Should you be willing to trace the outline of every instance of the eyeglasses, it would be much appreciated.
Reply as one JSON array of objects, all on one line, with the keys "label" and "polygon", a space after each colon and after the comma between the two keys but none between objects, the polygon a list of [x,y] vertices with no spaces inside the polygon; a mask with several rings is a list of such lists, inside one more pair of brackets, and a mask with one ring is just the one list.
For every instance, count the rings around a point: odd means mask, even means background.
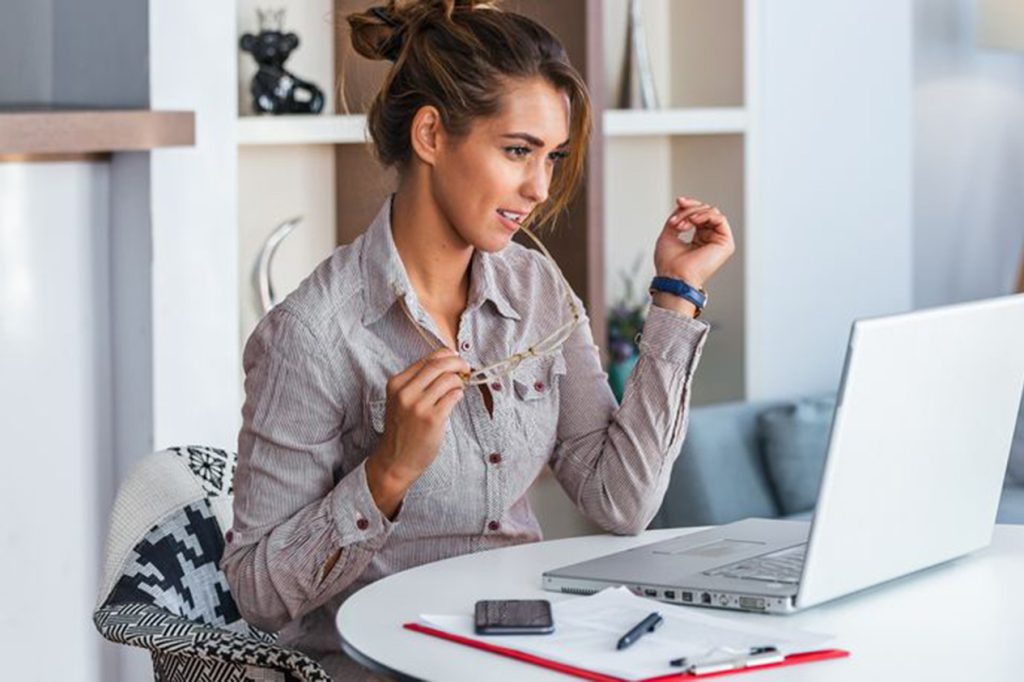
[{"label": "eyeglasses", "polygon": [[[511,373],[526,359],[532,357],[541,357],[553,354],[559,350],[582,320],[582,314],[573,297],[572,289],[546,247],[526,226],[519,227],[538,247],[545,256],[549,266],[555,273],[563,288],[563,292],[571,314],[572,319],[556,329],[548,336],[522,351],[496,363],[462,374],[464,385],[480,385],[490,383]],[[414,319],[405,302],[404,297],[400,297],[405,314],[417,331],[435,351],[443,347],[429,336]]]}]

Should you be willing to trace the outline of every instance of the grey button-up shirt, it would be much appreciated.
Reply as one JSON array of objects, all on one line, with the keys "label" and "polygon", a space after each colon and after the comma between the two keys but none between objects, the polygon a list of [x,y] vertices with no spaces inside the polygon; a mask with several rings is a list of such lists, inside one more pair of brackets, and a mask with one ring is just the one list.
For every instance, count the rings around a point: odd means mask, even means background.
[{"label": "grey button-up shirt", "polygon": [[[257,325],[244,350],[245,400],[234,489],[234,524],[222,563],[241,613],[252,624],[282,634],[282,640],[324,660],[340,650],[333,622],[336,609],[348,595],[374,580],[417,565],[465,553],[540,540],[542,534],[525,493],[546,464],[584,515],[609,532],[627,534],[642,531],[659,508],[686,429],[690,383],[709,329],[705,323],[652,306],[641,341],[639,359],[627,383],[623,404],[617,406],[586,320],[555,355],[525,360],[512,374],[492,384],[493,415],[488,412],[479,390],[470,389],[452,411],[438,456],[407,493],[397,518],[390,522],[378,510],[368,489],[363,462],[379,442],[383,430],[387,380],[432,350],[403,311],[399,296],[426,333],[442,338],[417,299],[392,239],[388,200],[365,233],[350,244],[339,248]],[[475,368],[499,361],[542,339],[570,318],[559,281],[542,254],[513,243],[499,253],[476,252],[471,261],[469,299],[458,328],[458,352]]]}]

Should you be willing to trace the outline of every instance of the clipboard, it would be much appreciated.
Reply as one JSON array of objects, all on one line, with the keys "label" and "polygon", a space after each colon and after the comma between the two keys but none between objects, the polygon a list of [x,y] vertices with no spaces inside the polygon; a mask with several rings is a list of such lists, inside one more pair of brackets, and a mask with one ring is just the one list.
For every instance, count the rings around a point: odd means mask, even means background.
[{"label": "clipboard", "polygon": [[[850,653],[832,646],[833,635],[801,630],[779,622],[738,620],[683,607],[659,609],[660,627],[647,633],[632,646],[617,647],[624,633],[651,616],[651,601],[635,594],[624,586],[606,588],[594,594],[555,601],[552,607],[556,628],[552,634],[519,636],[499,641],[476,633],[472,614],[420,614],[417,621],[404,624],[405,629],[555,670],[584,679],[612,682],[710,678],[716,676],[846,657]],[[758,654],[772,650],[774,654],[755,661],[750,658],[756,649]],[[677,667],[684,659],[692,662],[689,668]]]},{"label": "clipboard", "polygon": [[[472,639],[439,630],[417,623],[407,623],[402,626],[409,630],[436,637],[481,650],[501,655],[594,682],[622,682],[622,678],[614,677],[547,659],[514,649]],[[827,660],[849,657],[850,652],[839,649],[827,649],[789,655],[781,662],[700,675],[683,672],[643,679],[643,682],[657,682],[663,680],[692,679],[709,679],[723,676],[797,665]]]}]

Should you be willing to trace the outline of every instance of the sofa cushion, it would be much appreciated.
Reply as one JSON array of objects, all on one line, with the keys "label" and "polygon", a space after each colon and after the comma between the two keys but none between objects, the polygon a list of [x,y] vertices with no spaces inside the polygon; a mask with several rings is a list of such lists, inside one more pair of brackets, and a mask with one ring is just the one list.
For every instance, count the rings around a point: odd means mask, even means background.
[{"label": "sofa cushion", "polygon": [[1010,485],[1004,486],[998,509],[996,522],[1003,524],[1024,524],[1024,486]]},{"label": "sofa cushion", "polygon": [[765,410],[758,418],[758,430],[767,473],[783,514],[790,515],[814,508],[823,469],[835,400],[833,395],[800,400],[794,404]]},{"label": "sofa cushion", "polygon": [[764,466],[757,440],[757,417],[764,410],[782,404],[778,402],[738,402],[696,407],[692,409],[681,453],[675,463],[662,506],[652,523],[651,528],[664,528],[727,523],[749,517],[776,517],[779,513]]},{"label": "sofa cushion", "polygon": [[1022,401],[1019,411],[1017,421],[1016,430],[1012,440],[1011,450],[1008,467],[1008,475],[1009,481],[1018,485],[1024,486],[1024,401]]}]

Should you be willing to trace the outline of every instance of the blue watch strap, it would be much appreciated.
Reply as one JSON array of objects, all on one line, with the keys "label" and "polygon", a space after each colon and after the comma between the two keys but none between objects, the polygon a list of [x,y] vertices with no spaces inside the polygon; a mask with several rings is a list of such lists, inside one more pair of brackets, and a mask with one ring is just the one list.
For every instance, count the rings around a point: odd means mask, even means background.
[{"label": "blue watch strap", "polygon": [[655,276],[651,283],[650,290],[670,293],[690,301],[698,310],[698,314],[705,306],[708,298],[706,292],[689,285],[685,281],[661,276]]}]

